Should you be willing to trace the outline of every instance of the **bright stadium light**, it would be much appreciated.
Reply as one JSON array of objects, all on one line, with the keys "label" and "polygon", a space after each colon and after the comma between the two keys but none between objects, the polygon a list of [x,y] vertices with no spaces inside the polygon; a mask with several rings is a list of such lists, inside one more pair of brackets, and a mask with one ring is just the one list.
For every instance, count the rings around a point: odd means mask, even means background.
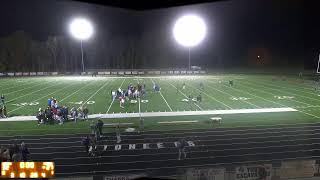
[{"label": "bright stadium light", "polygon": [[84,67],[83,54],[83,50],[82,41],[85,40],[89,39],[92,36],[93,32],[93,27],[89,21],[83,18],[77,18],[72,21],[69,28],[71,35],[77,39],[79,39],[81,42],[81,46],[82,64],[82,69],[84,73],[85,71]]},{"label": "bright stadium light", "polygon": [[189,51],[189,71],[191,66],[190,61],[190,48],[195,46],[199,44],[205,38],[206,34],[206,25],[204,21],[201,17],[194,15],[187,15],[180,17],[176,22],[173,29],[173,34],[176,41],[181,45],[185,47],[188,47]]}]

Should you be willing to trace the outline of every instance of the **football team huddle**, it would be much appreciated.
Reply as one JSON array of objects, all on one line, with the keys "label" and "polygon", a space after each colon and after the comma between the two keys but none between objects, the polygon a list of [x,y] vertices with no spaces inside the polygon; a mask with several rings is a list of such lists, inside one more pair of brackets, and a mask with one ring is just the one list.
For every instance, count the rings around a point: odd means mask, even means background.
[{"label": "football team huddle", "polygon": [[[125,89],[121,89],[121,87],[118,88],[118,90],[112,90],[111,92],[112,100],[115,101],[117,97],[118,98],[121,109],[122,107],[123,109],[126,101],[134,100],[140,98],[147,98],[147,94],[146,87],[145,83],[141,84],[139,81],[135,87],[131,82],[128,86],[126,90]],[[156,84],[154,86],[154,91],[160,91],[160,86]]]}]

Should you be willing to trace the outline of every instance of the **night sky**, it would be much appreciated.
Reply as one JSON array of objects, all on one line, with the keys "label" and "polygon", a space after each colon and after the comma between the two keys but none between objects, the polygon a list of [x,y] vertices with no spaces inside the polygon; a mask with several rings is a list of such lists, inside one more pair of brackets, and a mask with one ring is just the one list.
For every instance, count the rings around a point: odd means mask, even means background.
[{"label": "night sky", "polygon": [[103,42],[115,54],[116,48],[123,45],[117,41],[123,37],[131,37],[140,48],[142,63],[147,67],[157,66],[161,67],[170,64],[179,66],[185,63],[187,56],[187,51],[173,40],[171,29],[175,20],[181,15],[190,12],[196,13],[204,18],[208,27],[208,35],[202,44],[192,49],[192,59],[194,63],[214,67],[222,62],[223,66],[246,66],[251,54],[259,53],[259,49],[264,49],[268,57],[277,65],[282,61],[284,66],[288,64],[304,64],[308,68],[313,67],[318,46],[317,38],[309,33],[316,33],[317,25],[310,30],[310,26],[313,22],[314,15],[306,14],[305,5],[302,0],[233,0],[161,9],[142,11],[136,11],[77,2],[60,0],[1,0],[0,17],[2,24],[0,30],[0,38],[7,36],[18,30],[22,30],[29,34],[34,40],[45,41],[49,35],[69,37],[68,24],[73,17],[82,16],[88,18],[95,24],[95,36],[86,43],[86,55],[89,65],[94,65],[98,59],[103,59],[99,48]]}]

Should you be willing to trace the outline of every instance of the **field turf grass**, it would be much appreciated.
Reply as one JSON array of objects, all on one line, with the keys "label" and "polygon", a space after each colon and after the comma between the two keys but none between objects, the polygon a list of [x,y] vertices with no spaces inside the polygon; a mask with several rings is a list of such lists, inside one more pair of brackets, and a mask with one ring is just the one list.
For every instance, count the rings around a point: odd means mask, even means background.
[{"label": "field turf grass", "polygon": [[[291,107],[297,110],[296,112],[259,113],[247,114],[203,115],[164,117],[152,117],[144,118],[145,130],[167,130],[217,127],[209,121],[210,117],[222,117],[222,124],[218,127],[228,127],[266,125],[308,123],[318,122],[320,117],[320,91],[315,90],[315,82],[308,80],[302,80],[295,76],[284,77],[267,75],[247,75],[226,74],[222,75],[200,76],[164,76],[120,77],[91,77],[81,76],[42,77],[0,78],[0,94],[5,94],[8,116],[20,116],[35,115],[40,107],[44,109],[47,104],[47,99],[52,96],[56,98],[60,106],[77,107],[84,105],[88,107],[90,114],[125,113],[139,112],[139,103],[126,103],[124,109],[120,108],[118,99],[112,103],[111,91],[119,88],[126,89],[130,83],[135,85],[139,82],[146,83],[147,97],[141,99],[149,101],[140,105],[140,112],[152,112],[189,111],[246,109]],[[79,121],[78,123],[68,122],[63,125],[44,125],[38,126],[35,121],[17,122],[4,122],[0,121],[0,135],[44,134],[77,133],[86,133],[90,132],[89,124],[93,121]],[[104,119],[103,122],[132,122],[137,129],[139,125],[139,118],[124,118],[122,119]],[[157,122],[164,121],[174,121],[198,120],[198,123],[162,125]],[[191,94],[194,98],[201,93],[202,97],[202,103],[190,103],[181,101]],[[160,85],[162,93],[156,93],[151,90],[154,82]],[[205,85],[202,93],[199,87],[201,81]],[[228,81],[233,80],[234,86],[230,87]],[[182,83],[186,83],[186,89],[182,89]],[[114,131],[111,128],[105,131]]]}]

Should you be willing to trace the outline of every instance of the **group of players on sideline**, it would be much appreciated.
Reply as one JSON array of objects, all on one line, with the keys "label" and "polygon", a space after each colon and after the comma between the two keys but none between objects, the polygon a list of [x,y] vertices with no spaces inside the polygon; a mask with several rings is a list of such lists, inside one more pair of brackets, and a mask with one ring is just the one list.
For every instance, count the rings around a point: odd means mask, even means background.
[{"label": "group of players on sideline", "polygon": [[88,116],[89,112],[88,108],[85,106],[81,106],[78,108],[72,107],[70,111],[70,113],[68,107],[64,106],[59,106],[58,103],[57,99],[53,97],[48,99],[47,103],[48,107],[44,110],[41,108],[39,108],[38,113],[36,117],[38,121],[38,125],[42,124],[51,123],[58,123],[61,125],[70,118],[75,122],[77,122],[77,118],[81,118],[85,120],[88,120]]},{"label": "group of players on sideline", "polygon": [[27,147],[23,141],[19,147],[16,143],[14,143],[8,148],[6,148],[2,146],[0,148],[0,162],[18,162],[22,161],[26,162],[26,161],[30,160],[30,153]]}]

